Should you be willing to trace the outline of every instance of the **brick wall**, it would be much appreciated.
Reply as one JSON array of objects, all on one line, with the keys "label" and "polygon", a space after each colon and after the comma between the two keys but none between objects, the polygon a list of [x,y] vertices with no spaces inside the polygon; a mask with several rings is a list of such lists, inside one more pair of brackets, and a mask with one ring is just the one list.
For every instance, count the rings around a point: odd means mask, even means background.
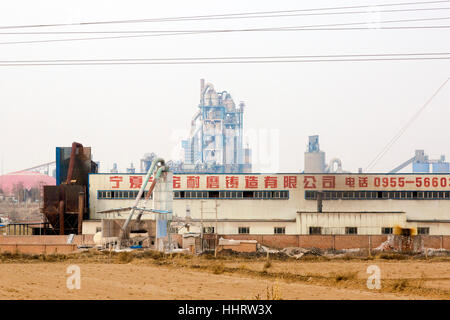
[{"label": "brick wall", "polygon": [[443,236],[443,248],[448,249],[446,250],[450,250],[450,236]]},{"label": "brick wall", "polygon": [[3,253],[7,252],[12,253],[35,254],[65,254],[75,252],[77,249],[77,245],[73,244],[0,244],[0,253]]},{"label": "brick wall", "polygon": [[266,246],[273,248],[298,247],[298,236],[294,235],[262,235],[261,238],[261,243]]},{"label": "brick wall", "polygon": [[238,245],[222,245],[218,246],[218,251],[230,249],[234,251],[241,252],[256,252],[256,243],[241,243]]},{"label": "brick wall", "polygon": [[335,235],[335,249],[339,250],[343,249],[347,249],[360,248],[365,249],[369,248],[369,236],[365,235]]},{"label": "brick wall", "polygon": [[[371,240],[371,249],[375,248],[388,239],[386,235],[285,235],[234,235],[222,235],[218,236],[228,239],[243,240],[256,240],[259,244],[273,248],[296,247],[302,247],[307,248],[314,247],[324,249],[334,248],[338,249],[369,248],[369,236]],[[23,245],[62,245],[67,243],[68,236],[52,235],[44,235],[40,236],[0,236],[0,245],[14,245],[18,244]],[[424,248],[433,248],[438,249],[443,248],[450,251],[450,236],[419,236],[421,237]],[[73,240],[73,244],[78,245],[94,245],[93,239],[93,235],[76,235]],[[172,235],[173,241],[177,241],[181,245],[182,240],[181,235]],[[205,238],[209,236],[214,239],[216,235],[205,235]]]},{"label": "brick wall", "polygon": [[[39,235],[41,236],[35,235],[27,235],[17,236],[13,235],[11,236],[0,236],[0,244],[44,244],[48,245],[53,244],[59,245],[60,244],[67,244],[68,235]],[[93,239],[93,235],[75,235],[73,240],[73,244],[80,245],[84,244],[89,245],[94,245]]]},{"label": "brick wall", "polygon": [[[243,240],[256,240],[259,244],[273,248],[296,247],[310,248],[313,247],[323,249],[344,249],[369,248],[369,237],[371,250],[379,246],[388,239],[388,235],[302,235],[234,235],[222,235],[218,236],[228,239]],[[441,247],[447,250],[450,250],[450,236],[420,236],[424,248],[429,248],[440,249]]]},{"label": "brick wall", "polygon": [[371,248],[376,248],[378,247],[389,238],[388,237],[387,235],[371,235]]},{"label": "brick wall", "polygon": [[422,244],[424,248],[441,248],[442,243],[442,236],[421,236],[422,240]]},{"label": "brick wall", "polygon": [[311,235],[299,235],[298,247],[309,248],[314,247],[324,249],[329,249],[334,247],[334,238],[333,236]]}]

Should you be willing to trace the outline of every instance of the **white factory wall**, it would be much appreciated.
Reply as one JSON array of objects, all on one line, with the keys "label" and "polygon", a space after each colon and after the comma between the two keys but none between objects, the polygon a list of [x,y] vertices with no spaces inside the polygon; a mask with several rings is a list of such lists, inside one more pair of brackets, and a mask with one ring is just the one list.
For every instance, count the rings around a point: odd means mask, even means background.
[{"label": "white factory wall", "polygon": [[101,228],[102,224],[100,220],[84,220],[82,224],[82,234],[94,234],[101,230]]},{"label": "white factory wall", "polygon": [[[217,223],[218,234],[239,234],[239,227],[249,227],[249,234],[268,235],[273,235],[275,227],[285,228],[285,234],[297,234],[297,228],[296,221],[276,222],[222,222]],[[190,228],[189,232],[202,232],[200,227],[201,223],[197,221],[196,226]],[[216,223],[213,221],[208,221],[203,223],[203,227],[213,227],[216,231]]]},{"label": "white factory wall", "polygon": [[297,226],[300,234],[309,234],[309,227],[322,227],[322,234],[345,234],[345,227],[357,227],[357,234],[372,234],[370,235],[380,234],[382,228],[406,227],[406,217],[405,213],[397,212],[388,213],[372,212],[357,213],[349,212],[323,212],[319,214],[310,212],[302,212],[298,213]]},{"label": "white factory wall", "polygon": [[[450,220],[450,200],[412,200],[379,199],[375,200],[323,200],[323,211],[385,211],[389,212],[394,211],[402,211],[407,212],[408,219],[420,220],[425,219]],[[309,211],[316,210],[317,206],[316,201],[312,200],[304,201],[304,210]]]},{"label": "white factory wall", "polygon": [[[406,174],[384,175],[356,174],[215,174],[174,174],[173,178],[173,191],[195,190],[202,191],[240,191],[244,190],[255,191],[282,190],[289,191],[289,199],[173,199],[173,214],[184,218],[189,208],[192,220],[205,220],[204,226],[215,226],[215,219],[218,218],[218,232],[225,234],[236,234],[239,227],[250,227],[250,234],[273,234],[275,226],[285,227],[286,234],[307,234],[308,223],[294,222],[298,217],[297,211],[317,211],[317,200],[305,200],[305,191],[321,191],[334,190],[347,191],[352,190],[391,191],[450,191],[450,174]],[[442,200],[408,200],[386,199],[362,200],[323,200],[323,212],[349,212],[344,220],[338,221],[331,217],[323,224],[330,228],[350,226],[351,219],[367,219],[359,226],[368,228],[366,234],[381,234],[381,227],[430,227],[430,234],[450,235],[450,208],[450,197]],[[144,176],[141,174],[90,174],[89,179],[89,197],[90,219],[115,218],[127,218],[127,211],[122,212],[120,216],[116,214],[99,214],[98,211],[107,209],[131,206],[135,200],[113,199],[97,199],[97,190],[139,190],[131,184],[131,176]],[[237,177],[238,183],[237,188],[227,187],[227,177]],[[257,188],[246,187],[246,177],[256,177]],[[325,213],[312,213],[308,219],[323,218]],[[276,185],[266,185],[266,177],[276,180]],[[188,185],[188,177],[198,177],[194,185]],[[390,225],[382,225],[390,213]],[[286,183],[286,179],[297,180],[294,184]],[[392,212],[404,212],[403,218],[396,218],[401,216]],[[208,184],[210,177],[216,184]],[[360,181],[366,181],[362,187],[358,185]],[[144,215],[143,220],[150,217]],[[328,182],[333,179],[333,185]],[[351,185],[352,178],[355,185]],[[417,222],[413,220],[426,220]]]}]

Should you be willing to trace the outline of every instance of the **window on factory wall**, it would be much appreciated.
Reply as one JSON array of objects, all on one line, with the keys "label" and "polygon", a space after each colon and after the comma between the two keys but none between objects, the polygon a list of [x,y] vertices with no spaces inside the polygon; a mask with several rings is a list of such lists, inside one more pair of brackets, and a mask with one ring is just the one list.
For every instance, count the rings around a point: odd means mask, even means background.
[{"label": "window on factory wall", "polygon": [[[412,200],[429,200],[450,199],[450,191],[323,191],[323,200],[364,200],[389,199]],[[317,191],[305,191],[305,200],[317,200]]]},{"label": "window on factory wall", "polygon": [[284,200],[289,199],[289,191],[283,190],[279,191],[174,191],[173,195],[174,199],[207,199],[211,198],[222,199],[261,199],[265,200],[270,199],[279,199]]},{"label": "window on factory wall", "polygon": [[418,227],[417,231],[419,235],[429,235],[430,228],[428,227]]},{"label": "window on factory wall", "polygon": [[254,192],[252,191],[243,191],[243,198],[254,198]]},{"label": "window on factory wall", "polygon": [[249,234],[250,232],[249,233],[250,228],[248,227],[238,227],[238,233],[241,234]]},{"label": "window on factory wall", "polygon": [[308,200],[316,200],[316,195],[318,194],[314,191],[305,191],[305,199]]},{"label": "window on factory wall", "polygon": [[[134,199],[138,196],[138,191],[98,191],[97,194],[97,198],[100,199]],[[147,196],[148,192],[146,191],[142,194],[141,198],[143,198]],[[151,195],[149,199],[153,198],[152,197]]]},{"label": "window on factory wall", "polygon": [[357,227],[346,227],[345,230],[345,234],[357,234]]},{"label": "window on factory wall", "polygon": [[274,234],[285,234],[285,227],[274,227]]},{"label": "window on factory wall", "polygon": [[208,194],[209,192],[208,197],[211,198],[219,198],[219,192],[217,191],[209,191]]},{"label": "window on factory wall", "polygon": [[393,232],[393,228],[391,227],[383,227],[381,231],[382,234],[392,234]]},{"label": "window on factory wall", "polygon": [[309,234],[312,235],[318,235],[322,234],[322,228],[320,227],[309,227]]},{"label": "window on factory wall", "polygon": [[[223,199],[265,199],[263,200],[272,199],[278,199],[285,200],[289,199],[289,191],[281,190],[283,191],[211,191],[174,191],[173,194],[174,199],[206,199],[210,198]],[[97,199],[134,199],[138,196],[138,191],[124,190],[117,190],[105,191],[101,190],[97,192]],[[149,192],[145,190],[140,198],[145,198]],[[153,199],[151,195],[149,199]]]}]

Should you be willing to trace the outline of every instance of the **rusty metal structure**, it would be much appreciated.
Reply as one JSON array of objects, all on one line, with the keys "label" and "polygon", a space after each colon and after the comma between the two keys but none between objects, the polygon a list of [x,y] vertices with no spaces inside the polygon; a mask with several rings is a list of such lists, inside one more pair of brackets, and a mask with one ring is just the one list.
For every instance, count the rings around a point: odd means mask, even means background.
[{"label": "rusty metal structure", "polygon": [[87,200],[86,192],[89,173],[97,173],[97,164],[91,160],[91,151],[90,147],[83,147],[81,143],[73,142],[72,147],[56,147],[56,164],[57,186],[44,186],[44,199],[42,212],[51,226],[55,234],[63,235],[72,234],[82,234],[82,221],[88,217]]}]

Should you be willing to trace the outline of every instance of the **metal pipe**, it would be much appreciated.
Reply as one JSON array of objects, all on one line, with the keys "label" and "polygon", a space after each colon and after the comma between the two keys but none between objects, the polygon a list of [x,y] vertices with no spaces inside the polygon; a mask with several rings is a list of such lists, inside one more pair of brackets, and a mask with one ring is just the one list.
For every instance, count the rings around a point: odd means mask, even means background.
[{"label": "metal pipe", "polygon": [[82,233],[82,225],[84,210],[85,201],[85,197],[84,192],[80,192],[79,194],[78,203],[78,210],[79,208],[78,217],[78,235],[81,235]]},{"label": "metal pipe", "polygon": [[126,231],[134,213],[135,209],[139,203],[140,200],[148,182],[158,162],[159,163],[164,163],[164,159],[160,158],[155,158],[152,162],[152,163],[145,177],[138,194],[133,205],[133,206],[130,211],[129,215],[127,219],[122,227],[122,238],[126,233]]},{"label": "metal pipe", "polygon": [[164,166],[161,166],[156,173],[154,177],[154,179],[150,187],[147,195],[145,199],[148,200],[150,197],[156,184],[157,180],[161,175],[165,168]]},{"label": "metal pipe", "polygon": [[70,184],[71,182],[74,168],[75,162],[76,153],[77,149],[80,149],[81,155],[83,152],[83,145],[79,143],[75,142],[73,142],[72,145],[71,153],[68,171],[67,174],[66,184]]},{"label": "metal pipe", "polygon": [[[165,166],[160,166],[155,175],[154,174],[154,179],[145,198],[144,206],[144,208],[147,201],[150,197],[152,193],[157,181],[161,175],[164,170],[165,170]],[[139,222],[143,213],[141,210],[136,219]]]}]

